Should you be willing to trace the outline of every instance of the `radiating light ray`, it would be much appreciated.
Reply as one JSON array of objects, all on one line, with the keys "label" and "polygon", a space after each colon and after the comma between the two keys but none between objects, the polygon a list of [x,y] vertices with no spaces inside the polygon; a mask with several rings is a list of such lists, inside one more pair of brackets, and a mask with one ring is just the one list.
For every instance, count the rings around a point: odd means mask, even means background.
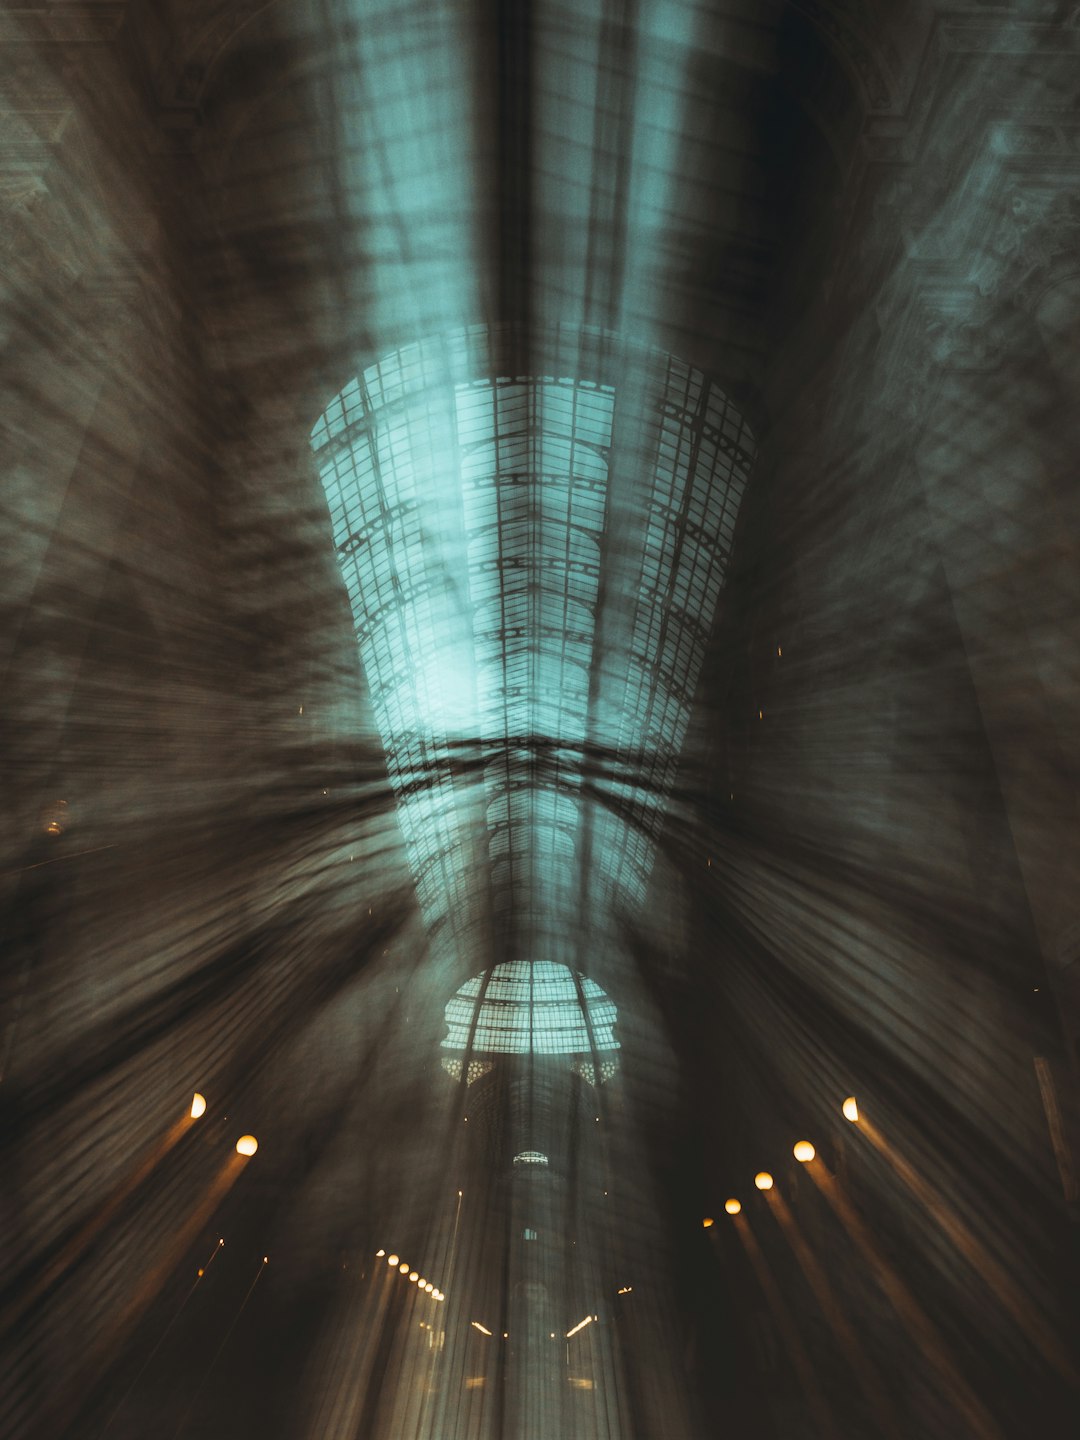
[{"label": "radiating light ray", "polygon": [[1010,1316],[1027,1334],[1066,1381],[1075,1386],[1079,1379],[1075,1363],[1029,1297],[985,1244],[980,1241],[956,1211],[937,1190],[864,1114],[859,1117],[859,1130],[888,1163],[892,1171],[941,1229],[953,1249],[965,1259],[974,1272],[992,1291]]},{"label": "radiating light ray", "polygon": [[262,1275],[267,1268],[268,1258],[264,1256],[257,1267],[253,1280],[245,1293],[205,1371],[174,1431],[174,1440],[179,1440],[195,1408],[196,1404],[227,1344]]},{"label": "radiating light ray", "polygon": [[6,1329],[69,1271],[107,1227],[115,1221],[125,1203],[147,1179],[196,1121],[189,1111],[174,1123],[158,1143],[133,1170],[124,1176],[101,1206],[82,1225],[22,1296],[17,1298],[11,1310],[2,1317],[2,1327]]},{"label": "radiating light ray", "polygon": [[244,1163],[239,1156],[232,1155],[219,1170],[172,1239],[164,1244],[164,1256],[144,1270],[135,1280],[123,1307],[86,1348],[77,1375],[72,1377],[48,1411],[45,1422],[61,1431],[81,1401],[80,1389],[90,1377],[96,1377],[111,1363],[180,1260],[243,1172]]},{"label": "radiating light ray", "polygon": [[894,1415],[892,1402],[876,1366],[871,1360],[855,1327],[847,1315],[830,1282],[825,1265],[816,1256],[782,1194],[774,1188],[767,1194],[767,1200],[829,1324],[838,1345],[865,1394],[871,1408],[875,1427],[892,1440],[903,1440]]},{"label": "radiating light ray", "polygon": [[962,1415],[974,1435],[990,1440],[1001,1440],[1002,1431],[958,1369],[941,1334],[895,1269],[883,1256],[868,1227],[845,1194],[839,1183],[819,1159],[806,1166],[807,1172],[832,1208],[893,1307],[902,1324],[921,1351],[928,1365],[942,1381],[945,1395]]},{"label": "radiating light ray", "polygon": [[136,1374],[109,1415],[98,1436],[98,1440],[103,1440],[111,1426],[180,1318],[188,1303],[200,1285],[210,1267],[220,1253],[224,1243],[223,1238],[215,1245],[203,1266],[199,1268],[194,1281]]},{"label": "radiating light ray", "polygon": [[752,1266],[800,1383],[816,1427],[823,1440],[840,1440],[840,1434],[830,1407],[823,1393],[814,1368],[789,1308],[749,1223],[743,1215],[734,1218],[736,1232]]}]

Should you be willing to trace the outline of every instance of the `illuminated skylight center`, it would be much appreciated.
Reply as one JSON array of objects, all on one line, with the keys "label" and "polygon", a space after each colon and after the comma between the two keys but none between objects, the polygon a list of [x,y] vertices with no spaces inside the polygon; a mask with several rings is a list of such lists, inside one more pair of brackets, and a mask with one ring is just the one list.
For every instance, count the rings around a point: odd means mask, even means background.
[{"label": "illuminated skylight center", "polygon": [[605,910],[642,903],[729,554],[735,520],[753,453],[753,440],[722,392],[682,361],[599,333],[556,332],[533,338],[531,374],[517,374],[512,333],[479,327],[395,352],[351,381],[320,418],[312,437],[367,680],[425,923],[458,956],[476,954],[478,929],[498,955],[574,962],[578,936],[602,931]]},{"label": "illuminated skylight center", "polygon": [[513,962],[498,964],[488,976],[474,976],[461,987],[445,1008],[448,1031],[443,1047],[472,1053],[557,1055],[616,1050],[620,1047],[613,1033],[618,1011],[600,987],[586,976],[576,976],[568,967],[548,962]]}]

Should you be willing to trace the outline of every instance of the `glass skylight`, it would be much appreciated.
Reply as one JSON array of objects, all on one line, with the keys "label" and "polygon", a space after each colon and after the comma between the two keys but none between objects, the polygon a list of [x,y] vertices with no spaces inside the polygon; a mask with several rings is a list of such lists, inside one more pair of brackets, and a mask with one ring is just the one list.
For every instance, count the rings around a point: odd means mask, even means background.
[{"label": "glass skylight", "polygon": [[584,976],[576,976],[568,967],[543,961],[516,961],[499,964],[487,975],[472,976],[457,992],[445,1008],[448,1031],[444,1048],[491,1054],[575,1054],[619,1049],[613,1030],[617,1017],[616,1008],[596,983]]},{"label": "glass skylight", "polygon": [[597,332],[555,332],[532,338],[530,373],[520,375],[511,332],[477,327],[393,353],[346,385],[311,434],[340,562],[424,920],[470,971],[490,956],[582,966],[578,949],[604,931],[604,914],[642,903],[727,563],[754,445],[738,413],[704,375],[674,358]]}]

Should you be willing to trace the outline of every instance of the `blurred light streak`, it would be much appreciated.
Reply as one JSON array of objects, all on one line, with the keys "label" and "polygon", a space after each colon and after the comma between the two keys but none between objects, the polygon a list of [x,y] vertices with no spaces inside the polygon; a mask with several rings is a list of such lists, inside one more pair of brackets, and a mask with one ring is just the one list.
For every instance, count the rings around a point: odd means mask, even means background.
[{"label": "blurred light streak", "polygon": [[174,1432],[174,1440],[179,1440],[202,1392],[224,1350],[268,1263],[268,1257],[264,1256],[257,1268],[254,1277],[221,1340]]},{"label": "blurred light streak", "polygon": [[903,1440],[894,1413],[894,1407],[875,1365],[871,1361],[855,1327],[846,1315],[831,1286],[823,1266],[814,1254],[782,1194],[774,1189],[767,1194],[767,1201],[795,1255],[796,1259],[812,1290],[843,1354],[870,1404],[876,1430],[893,1440]]},{"label": "blurred light streak", "polygon": [[124,1203],[150,1175],[194,1123],[194,1117],[188,1112],[174,1123],[156,1147],[121,1181],[102,1205],[80,1228],[55,1257],[38,1275],[25,1294],[14,1301],[11,1309],[3,1318],[0,1328],[7,1328],[67,1273],[105,1228],[115,1219]]},{"label": "blurred light streak", "polygon": [[734,1227],[750,1261],[800,1383],[816,1427],[823,1440],[841,1440],[831,1409],[827,1403],[812,1363],[787,1304],[746,1218],[741,1215],[734,1220]]},{"label": "blurred light streak", "polygon": [[79,1366],[44,1417],[44,1431],[65,1433],[89,1383],[95,1380],[115,1361],[117,1354],[144,1313],[160,1292],[166,1281],[244,1170],[244,1161],[233,1153],[221,1168],[175,1235],[162,1243],[163,1257],[137,1277],[127,1302],[84,1349]]},{"label": "blurred light streak", "polygon": [[316,1363],[309,1387],[308,1416],[304,1431],[307,1440],[353,1440],[359,1434],[373,1396],[378,1394],[386,1357],[381,1347],[394,1324],[393,1299],[398,1289],[391,1271],[376,1266],[370,1284],[356,1285],[336,1305],[324,1341],[316,1351]]},{"label": "blurred light streak", "polygon": [[1075,1386],[1080,1380],[1075,1363],[1033,1303],[987,1246],[978,1239],[931,1183],[922,1176],[912,1163],[905,1159],[874,1124],[864,1116],[860,1118],[859,1129],[878,1153],[884,1157],[894,1173],[936,1222],[951,1244],[995,1295],[1007,1312],[1029,1337],[1063,1378]]},{"label": "blurred light streak", "polygon": [[183,1313],[189,1301],[195,1292],[224,1245],[223,1239],[219,1239],[203,1266],[198,1269],[197,1276],[160,1336],[116,1404],[99,1433],[98,1440],[103,1440],[113,1422],[136,1387]]},{"label": "blurred light streak", "polygon": [[847,1197],[839,1183],[819,1159],[807,1165],[807,1171],[836,1214],[908,1333],[918,1346],[928,1364],[943,1382],[943,1395],[961,1414],[972,1435],[989,1440],[1002,1440],[1002,1431],[953,1362],[943,1337],[894,1268],[883,1256],[869,1229]]},{"label": "blurred light streak", "polygon": [[6,876],[26,873],[49,865],[53,865],[63,862],[117,848],[119,842],[112,843],[52,857],[46,860],[40,861],[27,866],[19,867],[0,872],[0,876]]},{"label": "blurred light streak", "polygon": [[1074,1203],[1080,1194],[1076,1177],[1073,1158],[1057,1097],[1057,1089],[1051,1064],[1044,1056],[1035,1056],[1034,1067],[1063,1191],[1066,1202]]}]

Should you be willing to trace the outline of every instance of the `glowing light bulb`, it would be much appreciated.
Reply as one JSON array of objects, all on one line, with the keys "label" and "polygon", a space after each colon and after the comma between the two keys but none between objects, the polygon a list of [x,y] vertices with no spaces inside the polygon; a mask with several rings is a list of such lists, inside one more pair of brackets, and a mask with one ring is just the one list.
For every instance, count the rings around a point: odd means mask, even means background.
[{"label": "glowing light bulb", "polygon": [[404,1274],[409,1272],[409,1266],[407,1262],[402,1262],[399,1266],[399,1272]]},{"label": "glowing light bulb", "polygon": [[733,1216],[739,1214],[742,1208],[741,1203],[737,1198],[729,1198],[725,1203],[724,1209],[726,1213]]},{"label": "glowing light bulb", "polygon": [[759,1190],[766,1191],[772,1188],[774,1183],[772,1175],[770,1173],[762,1171],[757,1174],[754,1181],[755,1185]]},{"label": "glowing light bulb", "polygon": [[703,1228],[711,1228],[715,1222],[712,1217],[705,1217],[702,1221]]},{"label": "glowing light bulb", "polygon": [[376,1258],[381,1258],[385,1257],[386,1253],[385,1249],[381,1248],[376,1252]]},{"label": "glowing light bulb", "polygon": [[418,1272],[414,1270],[408,1276],[410,1283],[416,1283],[419,1278]]},{"label": "glowing light bulb", "polygon": [[241,1155],[249,1157],[254,1155],[257,1151],[258,1145],[257,1139],[252,1135],[244,1135],[237,1140],[236,1145],[236,1152]]},{"label": "glowing light bulb", "polygon": [[424,1286],[425,1292],[430,1293],[433,1291],[434,1287],[432,1282],[426,1282]]},{"label": "glowing light bulb", "polygon": [[816,1154],[815,1148],[811,1142],[805,1140],[801,1140],[794,1145],[793,1152],[794,1158],[801,1163],[806,1163],[813,1160]]},{"label": "glowing light bulb", "polygon": [[395,1254],[392,1254],[387,1257],[387,1264],[392,1268],[396,1268],[400,1262],[400,1257]]},{"label": "glowing light bulb", "polygon": [[859,1112],[857,1102],[855,1096],[849,1096],[843,1101],[842,1108],[842,1112],[844,1116],[849,1122],[856,1123],[859,1118]]},{"label": "glowing light bulb", "polygon": [[190,1117],[194,1119],[200,1118],[206,1112],[206,1101],[204,1096],[198,1092],[194,1092],[190,1110]]}]

